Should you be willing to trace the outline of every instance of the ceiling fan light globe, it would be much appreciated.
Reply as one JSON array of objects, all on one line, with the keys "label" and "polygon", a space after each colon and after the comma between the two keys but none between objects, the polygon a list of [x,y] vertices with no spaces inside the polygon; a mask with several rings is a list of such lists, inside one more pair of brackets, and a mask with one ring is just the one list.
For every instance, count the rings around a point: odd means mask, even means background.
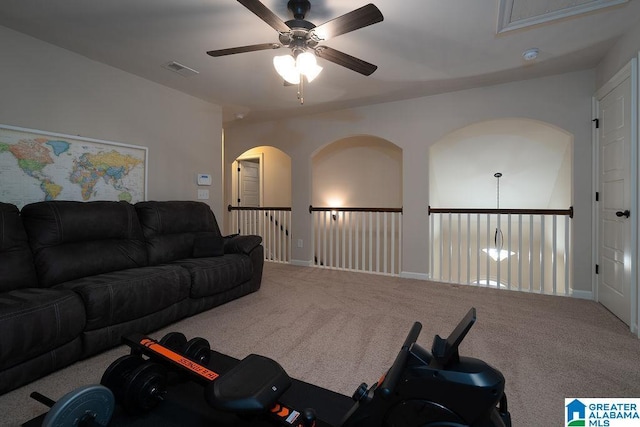
[{"label": "ceiling fan light globe", "polygon": [[316,64],[316,66],[306,72],[305,75],[307,79],[308,82],[312,82],[320,73],[323,69],[324,68]]},{"label": "ceiling fan light globe", "polygon": [[284,76],[282,76],[284,80],[291,84],[296,85],[300,83],[300,74],[295,71],[295,70],[291,72]]},{"label": "ceiling fan light globe", "polygon": [[312,72],[317,65],[315,54],[308,52],[303,52],[298,55],[295,61],[295,65],[298,70],[300,74],[304,74],[307,75]]},{"label": "ceiling fan light globe", "polygon": [[289,83],[294,84],[299,84],[300,80],[300,74],[296,67],[296,63],[294,59],[291,55],[283,55],[279,56],[275,56],[273,60],[274,67],[280,76]]},{"label": "ceiling fan light globe", "polygon": [[273,63],[274,67],[279,74],[282,75],[286,74],[290,70],[295,67],[295,62],[294,58],[290,55],[280,55],[273,58]]}]

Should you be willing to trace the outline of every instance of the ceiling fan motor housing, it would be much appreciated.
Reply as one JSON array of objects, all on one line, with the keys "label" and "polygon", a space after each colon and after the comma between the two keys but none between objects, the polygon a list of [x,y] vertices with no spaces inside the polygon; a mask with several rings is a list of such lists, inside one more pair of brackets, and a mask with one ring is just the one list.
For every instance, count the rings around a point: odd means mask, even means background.
[{"label": "ceiling fan motor housing", "polygon": [[293,13],[293,15],[296,20],[303,20],[306,14],[310,9],[311,5],[308,0],[288,0],[287,8]]},{"label": "ceiling fan motor housing", "polygon": [[296,51],[305,51],[308,49],[312,49],[318,44],[319,40],[313,36],[310,30],[316,27],[308,21],[295,19],[285,22],[291,29],[291,31],[279,34],[279,40],[282,45]]}]

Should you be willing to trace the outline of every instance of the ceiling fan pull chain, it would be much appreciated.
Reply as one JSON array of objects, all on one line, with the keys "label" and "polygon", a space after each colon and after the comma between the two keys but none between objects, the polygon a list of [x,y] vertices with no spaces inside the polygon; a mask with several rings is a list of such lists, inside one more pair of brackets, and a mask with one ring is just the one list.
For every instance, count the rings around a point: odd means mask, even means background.
[{"label": "ceiling fan pull chain", "polygon": [[303,105],[304,101],[304,76],[300,74],[300,78],[298,86],[298,99],[300,100],[300,104]]}]

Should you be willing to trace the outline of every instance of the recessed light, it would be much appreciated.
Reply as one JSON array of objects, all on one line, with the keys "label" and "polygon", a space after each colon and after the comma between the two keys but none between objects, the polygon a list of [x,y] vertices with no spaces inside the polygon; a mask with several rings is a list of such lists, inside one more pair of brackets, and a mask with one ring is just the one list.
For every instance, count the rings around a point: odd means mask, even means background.
[{"label": "recessed light", "polygon": [[523,52],[522,57],[523,57],[525,61],[531,61],[537,58],[539,54],[539,49],[537,48],[531,48]]}]

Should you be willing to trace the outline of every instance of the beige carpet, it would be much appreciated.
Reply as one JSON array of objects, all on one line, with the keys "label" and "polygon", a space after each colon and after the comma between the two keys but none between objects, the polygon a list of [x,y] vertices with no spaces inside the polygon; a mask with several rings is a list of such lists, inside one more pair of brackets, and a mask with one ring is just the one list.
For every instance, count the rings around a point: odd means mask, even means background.
[{"label": "beige carpet", "polygon": [[[202,336],[210,341],[214,349],[241,358],[250,353],[262,354],[277,360],[291,376],[350,396],[361,382],[374,383],[391,364],[413,322],[420,321],[424,327],[417,343],[430,350],[434,333],[446,337],[470,307],[477,307],[478,320],[461,346],[461,354],[482,359],[501,370],[506,378],[506,389],[514,426],[557,426],[564,421],[564,397],[640,397],[640,342],[625,325],[600,305],[590,301],[443,284],[373,275],[266,263],[261,291],[175,324],[151,335],[157,338],[170,331],[181,331],[189,337]],[[105,368],[127,349],[121,347],[75,365],[0,397],[0,417],[2,425],[18,425],[44,412],[45,408],[28,397],[30,392],[36,390],[55,399],[77,386],[98,382]]]}]

